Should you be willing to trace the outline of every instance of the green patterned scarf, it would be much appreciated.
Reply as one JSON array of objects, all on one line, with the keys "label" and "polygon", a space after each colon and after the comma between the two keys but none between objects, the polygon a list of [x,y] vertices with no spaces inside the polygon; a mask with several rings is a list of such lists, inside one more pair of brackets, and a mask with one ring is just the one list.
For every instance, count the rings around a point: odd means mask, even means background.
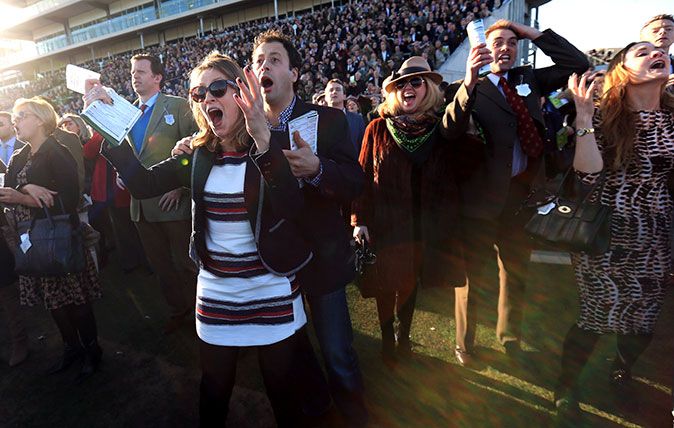
[{"label": "green patterned scarf", "polygon": [[395,142],[410,159],[416,165],[421,165],[426,161],[431,152],[434,139],[431,137],[436,129],[440,121],[438,116],[431,114],[427,114],[420,117],[416,116],[403,115],[386,118],[387,129]]}]

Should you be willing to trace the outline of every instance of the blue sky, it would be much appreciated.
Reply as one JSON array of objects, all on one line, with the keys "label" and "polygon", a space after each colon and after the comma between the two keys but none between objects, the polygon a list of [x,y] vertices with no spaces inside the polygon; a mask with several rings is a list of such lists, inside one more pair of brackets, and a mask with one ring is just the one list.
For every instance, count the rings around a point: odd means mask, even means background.
[{"label": "blue sky", "polygon": [[[582,51],[586,51],[593,48],[610,47],[622,47],[632,41],[638,39],[641,26],[651,16],[663,13],[674,14],[674,0],[553,0],[539,9],[539,23],[541,29],[550,28],[567,39]],[[549,64],[543,60],[539,60],[538,67]]]}]

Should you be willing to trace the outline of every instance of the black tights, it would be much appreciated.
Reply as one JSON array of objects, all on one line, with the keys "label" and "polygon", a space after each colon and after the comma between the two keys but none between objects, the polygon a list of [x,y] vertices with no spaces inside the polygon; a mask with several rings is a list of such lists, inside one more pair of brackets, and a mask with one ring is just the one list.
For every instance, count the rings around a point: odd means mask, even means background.
[{"label": "black tights", "polygon": [[400,322],[399,342],[404,343],[409,341],[409,336],[415,307],[417,291],[416,285],[413,289],[409,290],[386,293],[379,294],[376,298],[379,322],[382,332],[382,338],[384,343],[394,341],[394,320],[396,314]]},{"label": "black tights", "polygon": [[[562,369],[557,388],[557,395],[568,393],[572,391],[598,340],[600,335],[580,328],[574,324],[568,332],[563,345],[562,364]],[[649,334],[645,335],[617,335],[617,354],[614,368],[623,368],[629,372],[634,364],[650,343],[653,336]]]},{"label": "black tights", "polygon": [[90,303],[86,303],[82,305],[70,304],[50,311],[53,318],[61,334],[64,344],[68,347],[75,348],[80,346],[80,343],[86,346],[97,342],[97,327],[95,317]]},{"label": "black tights", "polygon": [[[259,363],[268,397],[271,403],[278,428],[298,426],[301,413],[298,394],[292,374],[292,363],[297,354],[298,335],[307,333],[303,328],[292,336],[280,342],[263,346],[257,346]],[[211,345],[199,339],[200,348],[202,375],[200,390],[200,403],[199,407],[201,427],[224,427],[226,422],[230,400],[235,381],[237,358],[240,347],[221,346]]]}]

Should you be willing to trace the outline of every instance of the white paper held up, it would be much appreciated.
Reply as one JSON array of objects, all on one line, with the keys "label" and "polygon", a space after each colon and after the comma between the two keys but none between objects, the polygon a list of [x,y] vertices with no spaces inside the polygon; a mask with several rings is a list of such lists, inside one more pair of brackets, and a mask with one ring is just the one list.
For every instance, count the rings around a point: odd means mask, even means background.
[{"label": "white paper held up", "polygon": [[100,74],[96,72],[71,64],[66,65],[66,84],[67,88],[78,93],[83,94],[85,93],[85,80],[91,79],[100,80]]}]

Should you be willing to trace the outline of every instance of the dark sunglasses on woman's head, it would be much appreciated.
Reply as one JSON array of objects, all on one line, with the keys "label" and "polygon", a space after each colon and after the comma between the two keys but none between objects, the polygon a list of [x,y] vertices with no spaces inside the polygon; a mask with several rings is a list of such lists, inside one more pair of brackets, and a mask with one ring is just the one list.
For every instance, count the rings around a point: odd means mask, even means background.
[{"label": "dark sunglasses on woman's head", "polygon": [[226,95],[229,86],[230,86],[238,91],[238,87],[233,80],[227,80],[221,79],[213,81],[210,85],[206,86],[196,86],[190,90],[190,95],[193,101],[199,103],[203,102],[209,92],[216,98],[220,98]]},{"label": "dark sunglasses on woman's head", "polygon": [[409,79],[401,80],[395,83],[395,88],[399,90],[401,90],[409,83],[414,89],[421,87],[424,82],[424,78],[416,76],[418,77],[413,77]]}]

